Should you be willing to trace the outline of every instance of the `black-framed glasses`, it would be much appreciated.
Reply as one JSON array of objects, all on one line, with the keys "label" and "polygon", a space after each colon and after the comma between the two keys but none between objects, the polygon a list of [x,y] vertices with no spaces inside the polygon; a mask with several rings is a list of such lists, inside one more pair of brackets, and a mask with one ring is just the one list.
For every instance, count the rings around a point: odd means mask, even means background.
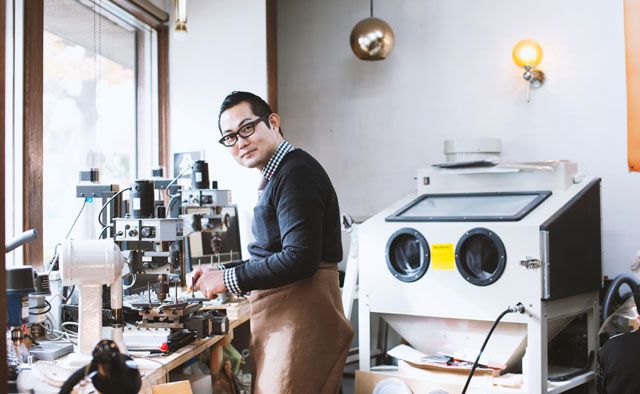
[{"label": "black-framed glasses", "polygon": [[238,140],[238,137],[245,139],[251,136],[255,131],[256,125],[262,121],[268,118],[272,113],[262,116],[247,123],[240,127],[238,131],[229,133],[223,136],[219,141],[219,143],[227,147],[230,147],[236,144]]}]

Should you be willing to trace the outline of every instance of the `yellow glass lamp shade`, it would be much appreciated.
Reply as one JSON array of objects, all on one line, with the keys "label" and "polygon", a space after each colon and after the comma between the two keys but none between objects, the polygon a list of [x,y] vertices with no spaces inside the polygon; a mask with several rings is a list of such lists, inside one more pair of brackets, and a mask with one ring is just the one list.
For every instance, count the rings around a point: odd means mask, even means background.
[{"label": "yellow glass lamp shade", "polygon": [[540,44],[533,40],[529,39],[521,40],[513,47],[512,56],[516,65],[524,69],[523,79],[528,82],[527,87],[527,102],[530,102],[530,88],[540,88],[544,83],[545,79],[545,75],[543,71],[536,68],[542,60],[543,52]]},{"label": "yellow glass lamp shade", "polygon": [[538,66],[542,60],[543,52],[540,44],[533,40],[529,39],[526,39],[519,42],[514,46],[512,54],[513,59],[516,65],[520,67],[527,67],[532,68]]}]

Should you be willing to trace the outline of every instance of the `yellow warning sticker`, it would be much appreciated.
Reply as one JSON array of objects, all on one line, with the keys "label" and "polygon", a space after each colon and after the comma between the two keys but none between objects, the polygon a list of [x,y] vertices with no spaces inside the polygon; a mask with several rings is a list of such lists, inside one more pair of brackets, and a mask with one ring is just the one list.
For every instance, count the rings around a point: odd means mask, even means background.
[{"label": "yellow warning sticker", "polygon": [[455,264],[455,255],[454,244],[432,244],[431,247],[431,268],[437,270],[454,270]]}]

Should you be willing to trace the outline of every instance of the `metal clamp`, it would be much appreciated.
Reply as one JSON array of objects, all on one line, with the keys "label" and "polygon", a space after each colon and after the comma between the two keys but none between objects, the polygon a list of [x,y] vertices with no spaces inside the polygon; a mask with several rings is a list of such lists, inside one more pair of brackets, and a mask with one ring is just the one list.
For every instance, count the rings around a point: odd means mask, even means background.
[{"label": "metal clamp", "polygon": [[537,269],[541,267],[541,261],[532,257],[527,256],[525,260],[521,260],[519,264],[529,270],[530,269]]}]

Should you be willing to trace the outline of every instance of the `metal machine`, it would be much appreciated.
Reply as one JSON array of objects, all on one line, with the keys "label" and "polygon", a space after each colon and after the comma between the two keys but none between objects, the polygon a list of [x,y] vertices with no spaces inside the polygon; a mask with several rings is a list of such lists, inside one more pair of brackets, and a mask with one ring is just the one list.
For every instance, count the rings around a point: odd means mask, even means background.
[{"label": "metal machine", "polygon": [[[136,326],[141,329],[170,329],[166,351],[171,351],[197,338],[226,333],[228,329],[228,318],[214,311],[201,311],[202,303],[195,299],[178,300],[177,291],[174,299],[170,298],[171,277],[175,284],[184,282],[185,273],[189,272],[194,263],[227,263],[240,258],[236,207],[231,205],[231,196],[229,190],[218,190],[216,182],[210,184],[208,166],[205,161],[200,160],[191,164],[191,187],[185,189],[175,184],[185,171],[172,180],[162,179],[159,172],[153,180],[138,180],[131,188],[127,214],[113,219],[115,224],[114,240],[125,250],[130,271],[134,276],[146,276],[148,300],[130,303],[140,313]],[[165,191],[169,199],[166,207],[162,200]],[[159,198],[153,194],[160,190]],[[152,289],[156,297],[151,297]]]},{"label": "metal machine", "polygon": [[201,301],[193,301],[188,299],[181,302],[158,305],[142,303],[140,304],[133,304],[134,307],[139,308],[141,320],[137,323],[138,328],[149,329],[169,329],[171,333],[174,337],[186,334],[186,336],[200,339],[215,335],[222,335],[227,333],[229,328],[229,322],[227,316],[218,311],[214,310],[202,310],[203,305]]},{"label": "metal machine", "polygon": [[[95,303],[96,316],[102,311],[99,322],[94,325],[97,334],[104,319],[110,319],[122,325],[124,314],[127,322],[134,323],[140,329],[171,329],[171,335],[166,339],[172,351],[194,339],[227,332],[229,320],[215,312],[201,311],[202,304],[198,299],[178,300],[177,286],[185,283],[185,274],[190,271],[193,264],[212,263],[228,264],[241,258],[237,214],[237,208],[231,204],[231,193],[227,190],[218,190],[215,182],[209,183],[207,162],[197,161],[173,179],[163,179],[161,170],[154,170],[151,180],[137,180],[127,188],[99,183],[99,170],[93,169],[80,172],[80,182],[76,187],[76,195],[88,201],[97,198],[102,198],[102,207],[97,215],[102,228],[99,238],[107,238],[123,257],[126,295],[124,313],[122,307],[122,297],[115,307],[113,298],[102,297],[104,277],[77,277],[63,267],[61,256],[60,268],[65,286],[93,284],[91,298]],[[65,320],[78,320],[83,327],[83,317],[86,294],[81,294],[79,307],[67,302],[63,307]],[[183,189],[177,182],[187,171],[191,171],[191,187]],[[99,339],[96,335],[83,348],[86,354]],[[169,293],[174,284],[176,289],[175,298]],[[67,246],[62,254],[76,251]],[[85,269],[91,265],[78,265],[79,268]],[[146,296],[135,295],[146,291]],[[124,285],[119,278],[120,289]]]},{"label": "metal machine", "polygon": [[[33,313],[32,309],[46,309],[43,295],[48,291],[48,275],[42,273],[38,274],[29,266],[9,268],[6,272],[7,306],[7,326],[14,348],[12,353],[19,353],[19,348],[25,336],[24,328],[29,324],[30,332],[35,337],[41,321],[42,312]],[[24,232],[19,236],[5,244],[5,252],[8,253],[28,242],[38,238],[38,232],[32,229]],[[19,358],[19,354],[13,354]]]},{"label": "metal machine", "polygon": [[[150,268],[154,268],[160,279],[156,287],[157,303],[150,298],[148,302],[132,304],[139,310],[141,320],[137,322],[137,326],[144,329],[166,328],[171,329],[173,337],[180,336],[180,344],[192,337],[190,333],[195,333],[197,338],[226,333],[228,329],[228,319],[214,311],[201,311],[202,303],[194,299],[179,301],[176,296],[172,302],[164,302],[169,291],[169,283],[163,279],[163,267],[171,268],[165,273],[182,273],[191,272],[193,264],[226,264],[240,259],[240,247],[237,214],[237,208],[231,204],[231,191],[217,189],[217,182],[210,183],[208,165],[204,160],[197,160],[191,166],[191,187],[187,189],[179,188],[171,189],[177,178],[169,182],[157,182],[156,189],[166,190],[170,200],[166,211],[171,215],[176,211],[173,207],[176,200],[180,217],[142,220],[137,223],[131,222],[130,218],[116,219],[116,240],[137,242],[150,241],[157,245],[178,233],[182,242],[179,249],[184,252],[179,257],[174,254],[169,262],[161,260],[158,269],[151,258],[160,257],[157,251],[144,252],[147,262],[143,263],[144,272],[148,273]],[[132,230],[138,239],[133,240],[126,232]],[[147,188],[147,201],[151,201],[151,187]],[[163,238],[163,234],[167,234],[168,238]],[[161,225],[167,227],[165,232]],[[141,209],[146,204],[140,204]],[[119,236],[122,231],[125,235]]]},{"label": "metal machine", "polygon": [[166,218],[166,211],[162,205],[156,205],[154,183],[149,180],[136,180],[130,188],[127,213],[113,219],[115,231],[113,238],[123,251],[130,272],[133,276],[133,283],[140,276],[157,283],[155,287],[156,293],[161,303],[165,300],[169,290],[172,273],[176,282],[181,282],[182,274],[182,258],[181,254],[183,234],[181,221],[177,218]]},{"label": "metal machine", "polygon": [[524,382],[520,393],[561,392],[593,380],[593,370],[581,371],[577,368],[564,368],[568,373],[557,374],[550,362],[548,343],[578,316],[584,320],[579,336],[585,338],[584,364],[597,349],[598,300],[601,278],[600,179],[578,176],[576,163],[560,161],[531,165],[486,165],[469,168],[428,168],[417,170],[417,192],[395,203],[359,226],[360,253],[359,328],[360,370],[370,369],[370,313],[378,313],[411,345],[425,354],[445,354],[473,362],[492,323],[505,307],[519,303],[524,305],[526,313],[506,315],[495,331],[480,361],[483,365],[502,365],[508,371],[522,372]]},{"label": "metal machine", "polygon": [[[184,277],[194,264],[225,263],[241,259],[237,212],[237,207],[231,204],[231,192],[227,190],[218,190],[216,182],[209,183],[208,165],[205,161],[199,160],[191,165],[191,187],[187,189],[175,186],[177,179],[169,180],[158,178],[151,180],[137,180],[131,187],[127,212],[113,219],[115,230],[113,236],[125,254],[130,272],[135,275],[154,275],[158,282],[157,289],[158,300],[162,303],[165,299],[170,287],[170,274],[184,284]],[[165,207],[161,192],[160,199],[154,195],[157,190],[166,192],[170,200]]]}]

